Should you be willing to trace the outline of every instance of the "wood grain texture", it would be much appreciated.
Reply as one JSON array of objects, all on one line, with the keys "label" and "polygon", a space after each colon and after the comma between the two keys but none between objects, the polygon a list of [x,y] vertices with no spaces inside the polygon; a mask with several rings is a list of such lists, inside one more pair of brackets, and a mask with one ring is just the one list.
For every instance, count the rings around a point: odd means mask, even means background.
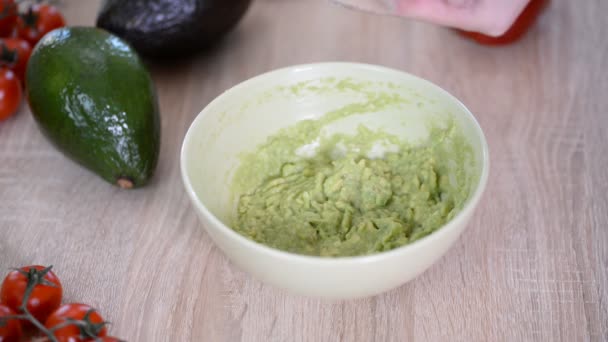
[{"label": "wood grain texture", "polygon": [[[25,105],[18,115],[0,124],[0,269],[34,263],[54,265],[64,284],[66,300],[92,303],[113,323],[111,333],[132,341],[608,341],[608,43],[605,22],[608,4],[605,0],[576,1],[556,0],[531,33],[518,44],[501,48],[485,48],[462,39],[450,31],[421,23],[358,13],[318,0],[257,0],[239,27],[216,49],[195,59],[151,67],[160,97],[163,133],[160,163],[152,185],[137,191],[121,191],[67,160],[42,137]],[[177,159],[183,136],[197,112],[222,91],[250,77],[275,68],[296,63],[341,60],[374,63],[405,70],[431,80],[455,94],[475,113],[486,133],[491,151],[491,174],[484,198],[465,235],[447,255],[420,277],[384,295],[357,301],[329,302],[293,296],[260,283],[230,264],[202,229],[182,187]],[[69,24],[93,24],[99,1],[63,1]]]}]

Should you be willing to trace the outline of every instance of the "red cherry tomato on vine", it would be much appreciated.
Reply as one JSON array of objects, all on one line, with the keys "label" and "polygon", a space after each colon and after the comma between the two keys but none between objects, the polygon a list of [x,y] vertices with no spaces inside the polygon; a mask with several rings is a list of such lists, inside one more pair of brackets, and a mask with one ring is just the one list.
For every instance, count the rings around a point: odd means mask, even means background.
[{"label": "red cherry tomato on vine", "polygon": [[11,35],[16,24],[18,16],[18,10],[14,0],[0,0],[0,37],[7,37]]},{"label": "red cherry tomato on vine", "polygon": [[47,33],[57,28],[63,27],[66,23],[64,18],[57,8],[53,6],[45,4],[37,4],[30,7],[26,13],[20,16],[17,20],[17,29],[19,37],[28,41],[33,46]]},{"label": "red cherry tomato on vine", "polygon": [[[21,341],[22,335],[22,331],[21,324],[17,319],[12,319],[4,322],[4,326],[0,325],[0,342],[17,342]],[[8,307],[0,304],[0,320],[5,317],[17,314]]]},{"label": "red cherry tomato on vine", "polygon": [[82,321],[80,326],[73,324],[67,325],[52,332],[59,342],[83,342],[94,341],[98,337],[105,337],[107,332],[106,323],[98,312],[88,305],[76,303],[64,304],[51,314],[46,321],[45,326],[48,330],[69,320],[77,320]]},{"label": "red cherry tomato on vine", "polygon": [[[0,68],[0,121],[1,121],[11,116],[17,112],[21,103],[23,96],[22,86],[20,81],[13,71],[5,68]],[[5,298],[4,290],[0,294],[0,303],[4,304]],[[16,310],[18,309],[18,305],[15,306],[9,305],[8,306]],[[12,301],[13,299],[7,297],[6,301]],[[10,284],[6,286],[14,286]],[[25,289],[25,285],[23,285],[23,289]],[[12,294],[8,294],[5,296],[9,296]],[[21,296],[24,295],[22,291]],[[4,284],[2,288],[4,289]]]},{"label": "red cherry tomato on vine", "polygon": [[[17,312],[21,312],[22,301],[29,281],[34,282],[34,286],[26,306],[27,310],[39,321],[44,322],[50,314],[58,308],[60,304],[62,296],[62,287],[58,277],[48,268],[37,266],[27,266],[11,272],[7,275],[2,284],[0,291],[0,302]],[[0,75],[0,91],[2,88],[2,80],[6,79]],[[4,98],[0,102],[0,114],[4,108],[2,105]],[[18,86],[18,80],[13,76],[16,81]],[[19,92],[21,88],[19,84]]]},{"label": "red cherry tomato on vine", "polygon": [[25,80],[25,74],[29,58],[32,52],[32,46],[25,40],[14,38],[6,38],[4,39],[0,39],[0,65],[4,65],[15,72],[23,85]]},{"label": "red cherry tomato on vine", "polygon": [[539,16],[549,3],[549,0],[531,0],[527,5],[511,27],[506,32],[500,36],[496,37],[486,35],[476,32],[458,30],[458,32],[464,36],[474,40],[479,43],[485,45],[505,45],[516,41],[522,37],[533,25]]}]

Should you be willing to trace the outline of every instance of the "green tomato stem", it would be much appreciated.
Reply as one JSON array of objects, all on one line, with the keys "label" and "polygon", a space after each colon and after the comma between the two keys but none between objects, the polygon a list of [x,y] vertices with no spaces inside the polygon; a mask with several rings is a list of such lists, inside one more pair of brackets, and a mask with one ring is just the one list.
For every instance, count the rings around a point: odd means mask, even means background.
[{"label": "green tomato stem", "polygon": [[27,304],[33,291],[36,286],[44,283],[44,278],[47,273],[51,270],[52,266],[49,266],[43,270],[39,271],[33,268],[29,269],[26,276],[28,280],[27,284],[22,301],[20,310],[22,311],[26,319],[42,332],[46,335],[51,342],[58,342],[52,332],[47,329],[41,322],[30,313],[27,307]]},{"label": "green tomato stem", "polygon": [[25,308],[24,312],[27,317],[28,315],[28,320],[42,332],[46,335],[51,342],[58,342],[58,341],[55,337],[51,331],[50,331],[40,322]]},{"label": "green tomato stem", "polygon": [[77,320],[69,319],[49,329],[28,311],[27,304],[36,286],[41,285],[54,287],[56,285],[44,279],[47,273],[51,271],[52,265],[41,270],[31,268],[27,271],[19,269],[13,269],[27,278],[27,284],[24,293],[21,305],[19,309],[22,313],[18,315],[12,315],[0,317],[0,328],[9,320],[14,319],[27,320],[32,324],[46,336],[50,342],[58,342],[58,339],[54,336],[54,332],[67,326],[73,325],[78,327],[82,335],[87,338],[98,339],[98,335],[103,327],[109,323],[105,322],[95,324],[90,321],[90,317],[94,310],[90,309],[86,314],[83,320]]}]

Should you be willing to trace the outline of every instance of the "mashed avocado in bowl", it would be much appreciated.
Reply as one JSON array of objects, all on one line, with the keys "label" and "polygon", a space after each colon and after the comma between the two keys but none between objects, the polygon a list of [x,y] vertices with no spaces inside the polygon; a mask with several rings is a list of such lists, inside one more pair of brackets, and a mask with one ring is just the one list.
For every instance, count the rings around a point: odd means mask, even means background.
[{"label": "mashed avocado in bowl", "polygon": [[[441,227],[461,209],[468,196],[468,181],[464,172],[466,156],[472,154],[472,149],[452,125],[444,129],[433,128],[428,141],[417,144],[401,141],[398,136],[371,130],[360,124],[354,135],[338,134],[328,137],[315,136],[327,122],[323,119],[301,122],[272,136],[254,151],[243,157],[243,161],[236,173],[235,184],[241,184],[252,178],[251,173],[263,174],[261,183],[239,196],[237,211],[233,226],[236,231],[260,243],[293,253],[334,257],[364,255],[389,250],[410,243],[431,233]],[[314,152],[304,157],[298,154],[298,141],[313,138]],[[274,170],[269,169],[268,160],[273,160]]]},{"label": "mashed avocado in bowl", "polygon": [[489,167],[488,149],[482,130],[471,113],[458,100],[434,84],[406,73],[378,66],[348,63],[320,63],[279,69],[242,82],[216,98],[195,119],[184,138],[180,161],[185,188],[207,234],[233,263],[262,281],[298,294],[337,299],[365,297],[391,289],[415,277],[444,255],[465,229],[485,189]]}]

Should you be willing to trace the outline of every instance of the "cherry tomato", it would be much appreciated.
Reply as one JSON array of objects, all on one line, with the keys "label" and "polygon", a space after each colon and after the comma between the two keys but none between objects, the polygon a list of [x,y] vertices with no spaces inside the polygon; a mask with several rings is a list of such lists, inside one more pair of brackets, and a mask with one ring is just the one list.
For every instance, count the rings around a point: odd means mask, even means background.
[{"label": "cherry tomato", "polygon": [[[17,342],[21,341],[22,332],[21,323],[15,319],[4,321],[4,325],[0,324],[0,342]],[[8,307],[0,304],[0,321],[4,317],[17,314]]]},{"label": "cherry tomato", "polygon": [[19,37],[28,41],[33,46],[47,33],[57,28],[65,26],[65,19],[56,7],[45,4],[37,4],[30,7],[26,13],[18,17],[17,22],[17,28]]},{"label": "cherry tomato", "polygon": [[100,314],[95,309],[85,304],[74,303],[63,305],[50,315],[46,321],[45,326],[48,330],[56,326],[65,322],[69,319],[82,321],[82,325],[71,324],[55,330],[53,333],[59,342],[75,342],[94,341],[96,337],[105,337],[107,332],[106,324]]},{"label": "cherry tomato", "polygon": [[5,65],[16,73],[23,85],[28,60],[32,52],[31,45],[25,40],[14,38],[6,38],[4,39],[0,39],[0,64]]},{"label": "cherry tomato", "polygon": [[550,0],[531,0],[518,17],[514,23],[505,33],[500,36],[496,37],[486,35],[476,32],[464,31],[458,30],[461,34],[476,41],[477,42],[484,45],[505,45],[516,41],[522,37],[530,28],[535,22],[541,13],[546,7]]},{"label": "cherry tomato", "polygon": [[7,37],[11,35],[16,24],[18,16],[17,6],[14,0],[0,0],[0,37]]},{"label": "cherry tomato", "polygon": [[[26,305],[27,310],[40,322],[44,322],[50,314],[58,308],[60,304],[62,296],[62,286],[57,276],[47,267],[35,265],[36,266],[27,266],[9,273],[4,280],[0,289],[0,302],[17,312],[21,312],[20,308],[23,300],[24,294],[29,283],[35,284]],[[3,99],[0,102],[0,114],[5,108],[4,103],[9,96],[7,91],[4,96],[0,95]],[[6,77],[0,76],[0,90],[3,89],[2,84],[2,80],[6,80]],[[21,87],[13,73],[13,80],[17,81],[17,85],[20,93]],[[15,84],[12,84],[13,92],[17,89]],[[5,71],[5,74],[12,73],[12,71]]]},{"label": "cherry tomato", "polygon": [[[13,71],[5,68],[0,68],[0,121],[5,119],[11,116],[17,112],[21,103],[23,97],[23,93],[21,83]],[[0,303],[5,304],[5,300],[16,304],[21,299],[11,298],[9,296],[17,296],[18,292],[8,293],[9,289],[17,288],[9,283],[7,286],[7,292],[5,295],[4,284],[0,293]],[[21,297],[25,288],[26,280],[23,280],[23,288],[21,292]],[[20,304],[14,306],[10,305],[8,306],[16,310]],[[31,306],[45,306],[45,303]],[[5,284],[10,275],[5,280]],[[29,308],[31,303],[27,303]],[[51,307],[48,311],[52,311]]]}]

